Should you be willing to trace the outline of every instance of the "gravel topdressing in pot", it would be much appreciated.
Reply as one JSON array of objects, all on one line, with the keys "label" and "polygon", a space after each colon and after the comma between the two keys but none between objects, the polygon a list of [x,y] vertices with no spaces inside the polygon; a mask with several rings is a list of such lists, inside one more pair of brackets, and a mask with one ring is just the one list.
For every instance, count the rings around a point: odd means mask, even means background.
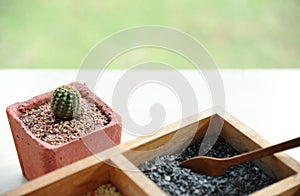
[{"label": "gravel topdressing in pot", "polygon": [[83,98],[81,98],[81,111],[78,117],[71,120],[63,120],[56,118],[51,110],[51,107],[49,102],[30,110],[25,112],[20,118],[23,122],[35,136],[43,141],[48,143],[52,145],[57,145],[61,144],[66,143],[89,133],[95,130],[100,127],[104,127],[106,125],[110,122],[108,117],[94,104]]},{"label": "gravel topdressing in pot", "polygon": [[[180,167],[179,165],[182,161],[198,155],[198,153],[202,140],[199,140],[186,148],[183,152],[167,155],[157,157],[140,165],[139,169],[144,173],[162,189],[162,190],[171,195],[243,195],[252,193],[265,187],[277,181],[271,177],[251,162],[244,163],[233,167],[229,170],[225,172],[225,174],[219,177],[213,177],[193,172],[189,169]],[[239,154],[236,150],[229,145],[223,138],[219,137],[217,141],[210,151],[205,156],[218,157],[230,157]]]}]

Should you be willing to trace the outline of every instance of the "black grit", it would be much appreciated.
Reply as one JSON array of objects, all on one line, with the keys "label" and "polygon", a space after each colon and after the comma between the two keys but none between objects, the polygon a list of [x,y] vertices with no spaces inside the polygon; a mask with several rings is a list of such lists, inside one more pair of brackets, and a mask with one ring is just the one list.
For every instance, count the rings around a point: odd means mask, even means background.
[{"label": "black grit", "polygon": [[[180,167],[179,165],[182,161],[198,155],[198,153],[202,140],[199,140],[186,148],[183,152],[169,155],[160,156],[155,158],[140,165],[139,169],[160,187],[165,192],[170,195],[247,195],[263,188],[277,181],[269,176],[263,171],[251,162],[244,163],[233,167],[230,170],[226,171],[224,175],[219,177],[213,177],[193,172],[189,169]],[[219,137],[217,141],[210,151],[205,156],[218,157],[230,157],[239,154],[236,150],[229,145],[223,138]]]}]

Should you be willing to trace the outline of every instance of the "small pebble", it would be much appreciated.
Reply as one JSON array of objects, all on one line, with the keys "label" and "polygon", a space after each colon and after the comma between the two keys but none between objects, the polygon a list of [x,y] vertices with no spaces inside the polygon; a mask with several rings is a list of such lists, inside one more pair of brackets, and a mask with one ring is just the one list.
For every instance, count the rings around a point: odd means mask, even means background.
[{"label": "small pebble", "polygon": [[121,196],[121,194],[114,185],[113,185],[109,183],[107,184],[105,184],[100,186],[94,191],[89,192],[83,195],[84,196]]},{"label": "small pebble", "polygon": [[171,179],[170,176],[165,176],[165,180],[168,181],[172,180]]},{"label": "small pebble", "polygon": [[[170,195],[248,195],[277,181],[269,176],[254,164],[248,162],[232,167],[230,170],[226,171],[224,175],[219,177],[213,177],[193,172],[189,169],[180,167],[179,165],[182,161],[198,155],[199,150],[202,140],[199,140],[186,148],[183,152],[167,155],[157,157],[140,165],[139,169],[144,173],[164,191]],[[206,156],[217,157],[230,157],[238,154],[238,152],[229,145],[223,138],[219,137],[217,141],[210,151],[207,152]]]}]

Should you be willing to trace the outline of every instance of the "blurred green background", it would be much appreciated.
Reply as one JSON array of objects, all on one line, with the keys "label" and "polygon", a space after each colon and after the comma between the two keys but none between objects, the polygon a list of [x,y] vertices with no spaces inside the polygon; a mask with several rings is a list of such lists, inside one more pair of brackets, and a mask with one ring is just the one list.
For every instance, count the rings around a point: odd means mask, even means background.
[{"label": "blurred green background", "polygon": [[[113,0],[107,1],[85,0],[87,1],[69,0],[62,1],[58,0],[29,0],[25,1],[9,0],[0,0],[0,68],[78,68],[85,57],[96,44],[113,33],[129,27],[145,25],[161,25],[173,27],[190,34],[205,46],[220,68],[300,68],[300,1],[296,0],[281,1],[277,0],[233,0],[229,1],[213,0],[204,1],[196,0],[138,0],[120,1]],[[141,62],[152,60],[168,63],[178,68],[190,68],[191,66],[185,59],[173,53],[160,49],[149,48],[131,51],[121,56],[111,64],[110,68],[125,68]]]}]

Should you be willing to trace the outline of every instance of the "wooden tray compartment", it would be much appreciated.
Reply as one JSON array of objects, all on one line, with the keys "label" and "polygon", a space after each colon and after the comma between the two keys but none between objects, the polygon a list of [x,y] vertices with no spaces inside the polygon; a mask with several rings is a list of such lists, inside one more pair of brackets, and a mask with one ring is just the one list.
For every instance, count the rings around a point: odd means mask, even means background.
[{"label": "wooden tray compartment", "polygon": [[[248,127],[243,124],[229,114],[226,114],[223,118],[218,114],[213,114],[208,117],[205,115],[201,116],[199,120],[188,124],[176,130],[170,131],[165,131],[163,135],[140,145],[136,146],[130,151],[123,153],[131,162],[137,166],[157,156],[174,153],[186,147],[190,140],[195,141],[201,139],[207,132],[208,126],[212,126],[208,134],[218,134],[214,132],[215,128],[223,127],[222,128],[220,135],[222,137],[233,147],[241,153],[259,148],[265,147],[272,144],[269,143]],[[252,194],[253,195],[277,195],[281,194],[286,195],[295,195],[299,193],[300,189],[300,167],[298,163],[290,157],[283,153],[278,153],[275,155],[267,157],[253,162],[271,176],[279,181]]]},{"label": "wooden tray compartment", "polygon": [[[157,156],[165,154],[173,153],[184,148],[189,145],[191,141],[197,140],[204,136],[209,126],[212,127],[210,134],[214,134],[215,128],[222,127],[221,136],[232,146],[239,151],[243,152],[263,147],[269,146],[270,144],[248,127],[243,124],[229,114],[221,115],[211,110],[209,110],[170,125],[157,132],[155,135],[135,139],[122,145],[109,149],[94,156],[89,157],[68,166],[55,171],[23,185],[5,194],[10,195],[52,195],[54,191],[59,194],[68,195],[81,195],[86,192],[90,191],[109,181],[117,187],[119,191],[125,195],[165,195],[158,186],[145,176],[137,167],[140,164]],[[270,175],[279,181],[252,194],[253,195],[296,195],[300,193],[300,164],[284,153],[278,153],[275,155],[267,157],[255,162],[256,166],[257,165]]]},{"label": "wooden tray compartment", "polygon": [[101,185],[108,183],[112,184],[120,191],[122,195],[149,195],[150,193],[159,194],[164,194],[155,184],[140,172],[136,172],[139,170],[121,154],[104,161],[100,161],[99,157],[94,156],[84,159],[66,167],[62,168],[26,183],[18,188],[5,193],[4,195],[35,195],[52,196],[55,192],[55,195],[82,195],[96,189]]}]

